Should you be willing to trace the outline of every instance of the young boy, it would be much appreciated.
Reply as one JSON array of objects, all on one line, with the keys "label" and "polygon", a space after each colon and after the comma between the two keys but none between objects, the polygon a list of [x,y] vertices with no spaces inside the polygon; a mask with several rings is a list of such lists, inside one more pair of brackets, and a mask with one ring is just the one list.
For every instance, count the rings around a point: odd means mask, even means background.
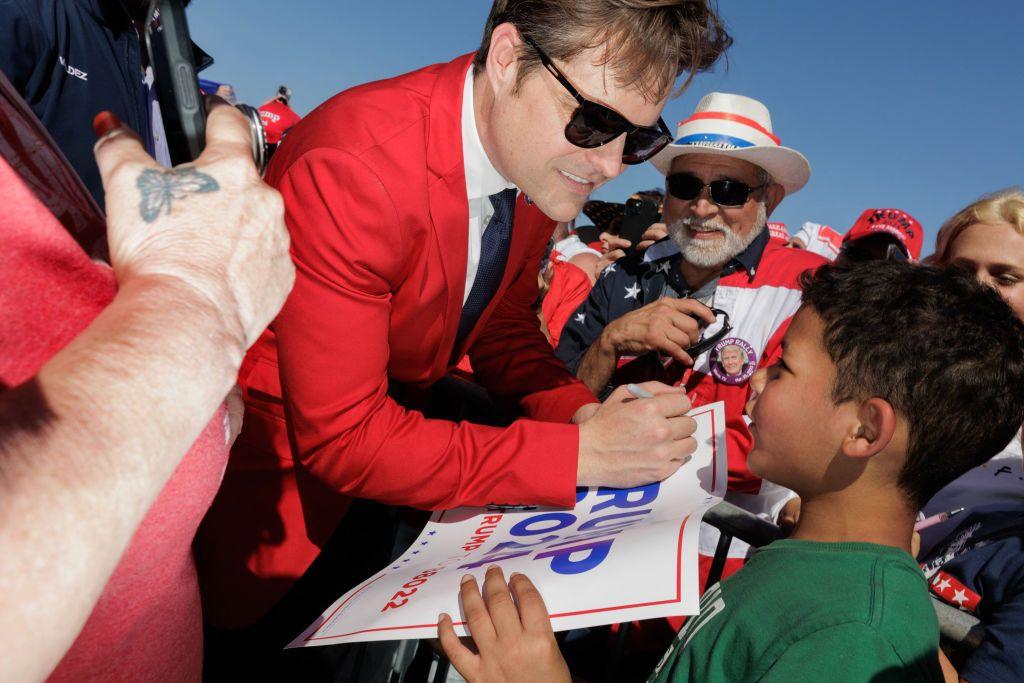
[{"label": "young boy", "polygon": [[[785,337],[781,361],[755,375],[755,394],[748,405],[755,441],[748,463],[756,474],[796,491],[802,499],[802,513],[790,538],[761,549],[739,573],[704,593],[699,614],[688,621],[651,680],[661,681],[939,681],[938,629],[923,575],[909,551],[916,513],[940,487],[1001,451],[1024,420],[1024,328],[995,291],[958,272],[886,261],[846,267],[827,266],[804,278],[803,302]],[[447,655],[468,681],[569,680],[538,592],[524,576],[513,575],[510,592],[497,567],[486,575],[483,600],[470,576],[461,588],[464,612],[480,654],[473,654],[455,638],[448,615],[440,616],[439,633]]]}]

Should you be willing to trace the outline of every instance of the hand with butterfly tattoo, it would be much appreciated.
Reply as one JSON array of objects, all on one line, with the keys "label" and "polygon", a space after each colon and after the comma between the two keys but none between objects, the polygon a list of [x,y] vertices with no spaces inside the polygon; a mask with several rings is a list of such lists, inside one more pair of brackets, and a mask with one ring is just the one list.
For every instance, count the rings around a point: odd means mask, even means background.
[{"label": "hand with butterfly tattoo", "polygon": [[294,280],[294,268],[288,252],[289,241],[281,196],[262,181],[252,159],[248,123],[235,108],[219,102],[209,110],[205,150],[195,162],[168,169],[160,167],[145,151],[136,134],[107,112],[97,117],[96,126],[100,138],[94,148],[106,195],[110,260],[119,284],[124,287],[127,280],[147,279],[178,287],[197,311],[215,314],[233,353],[242,354],[258,337],[282,306]]}]

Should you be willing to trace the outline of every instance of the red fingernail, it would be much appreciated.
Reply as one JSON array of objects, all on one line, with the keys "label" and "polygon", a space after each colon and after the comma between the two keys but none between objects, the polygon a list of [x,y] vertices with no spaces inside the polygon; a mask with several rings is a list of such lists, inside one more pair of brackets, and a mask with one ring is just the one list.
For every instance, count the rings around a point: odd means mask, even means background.
[{"label": "red fingernail", "polygon": [[122,126],[122,124],[118,117],[111,111],[102,111],[93,119],[93,127],[97,138],[101,138],[113,130]]}]

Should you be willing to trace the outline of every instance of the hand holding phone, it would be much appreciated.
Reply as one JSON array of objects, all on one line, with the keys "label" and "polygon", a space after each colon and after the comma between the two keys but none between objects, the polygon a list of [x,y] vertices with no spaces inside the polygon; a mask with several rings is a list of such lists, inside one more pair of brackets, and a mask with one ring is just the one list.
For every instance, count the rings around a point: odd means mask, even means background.
[{"label": "hand holding phone", "polygon": [[[154,75],[154,87],[159,105],[172,166],[192,162],[201,154],[205,146],[207,109],[205,100],[200,89],[196,71],[192,43],[182,0],[151,0],[145,30],[146,47]],[[261,174],[267,162],[267,149],[265,133],[257,110],[247,105],[235,105],[249,121],[253,160]]]}]

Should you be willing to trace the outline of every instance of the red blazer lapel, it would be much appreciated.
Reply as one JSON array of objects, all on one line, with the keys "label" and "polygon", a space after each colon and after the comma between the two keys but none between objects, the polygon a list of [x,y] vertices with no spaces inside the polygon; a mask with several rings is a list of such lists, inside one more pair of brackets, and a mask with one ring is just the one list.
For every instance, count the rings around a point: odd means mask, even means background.
[{"label": "red blazer lapel", "polygon": [[426,157],[431,179],[428,187],[430,216],[438,251],[441,255],[445,279],[448,290],[448,303],[445,311],[444,333],[434,360],[434,376],[440,376],[447,369],[460,318],[465,285],[468,236],[468,205],[463,157],[461,120],[463,92],[467,70],[471,67],[472,55],[465,55],[444,66],[431,95],[429,129],[426,144]]}]

